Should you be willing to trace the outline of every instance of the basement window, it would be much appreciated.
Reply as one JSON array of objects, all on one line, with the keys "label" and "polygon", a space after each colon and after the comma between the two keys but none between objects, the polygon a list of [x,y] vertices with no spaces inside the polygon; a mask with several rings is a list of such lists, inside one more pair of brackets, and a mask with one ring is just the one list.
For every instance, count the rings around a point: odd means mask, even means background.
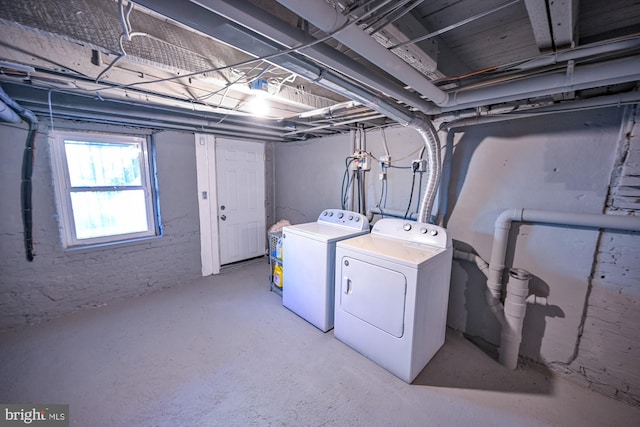
[{"label": "basement window", "polygon": [[66,248],[118,242],[158,235],[158,230],[155,211],[155,189],[153,185],[148,140],[142,137],[123,135],[81,132],[56,132],[50,134],[52,161],[60,227],[63,244]]}]

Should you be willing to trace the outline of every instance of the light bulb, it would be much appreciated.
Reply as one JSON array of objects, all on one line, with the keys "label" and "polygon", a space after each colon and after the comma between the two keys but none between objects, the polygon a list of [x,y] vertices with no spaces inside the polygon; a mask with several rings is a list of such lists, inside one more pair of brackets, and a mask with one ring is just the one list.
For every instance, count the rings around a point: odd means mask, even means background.
[{"label": "light bulb", "polygon": [[257,116],[261,116],[263,117],[268,115],[270,110],[268,102],[264,96],[260,96],[256,94],[252,98],[247,105],[247,109],[253,114]]}]

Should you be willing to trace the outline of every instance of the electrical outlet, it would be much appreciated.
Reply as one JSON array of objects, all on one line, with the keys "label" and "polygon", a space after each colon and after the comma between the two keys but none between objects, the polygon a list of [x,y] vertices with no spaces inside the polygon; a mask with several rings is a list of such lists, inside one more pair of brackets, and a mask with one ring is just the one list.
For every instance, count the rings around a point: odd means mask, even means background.
[{"label": "electrical outlet", "polygon": [[369,158],[367,153],[363,151],[358,151],[353,154],[354,160],[352,163],[353,167],[353,169],[360,169],[366,171],[370,170],[371,168],[369,161]]},{"label": "electrical outlet", "polygon": [[359,159],[359,166],[362,170],[366,171],[370,170],[370,167],[369,160],[366,154],[365,153],[363,157]]},{"label": "electrical outlet", "polygon": [[390,167],[391,157],[387,155],[386,155],[379,157],[379,162],[380,166],[382,169]]},{"label": "electrical outlet", "polygon": [[423,159],[412,160],[412,168],[413,172],[426,172],[427,170],[427,161]]}]

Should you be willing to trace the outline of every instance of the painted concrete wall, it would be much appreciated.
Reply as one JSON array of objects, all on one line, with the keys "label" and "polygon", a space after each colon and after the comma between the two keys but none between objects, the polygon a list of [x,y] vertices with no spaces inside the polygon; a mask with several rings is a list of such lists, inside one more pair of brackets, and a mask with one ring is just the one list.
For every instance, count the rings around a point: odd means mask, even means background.
[{"label": "painted concrete wall", "polygon": [[340,188],[344,166],[344,159],[351,151],[351,139],[348,134],[332,137],[303,142],[280,144],[276,144],[274,157],[276,200],[276,220],[287,219],[293,224],[315,221],[323,208],[340,208]]},{"label": "painted concrete wall", "polygon": [[[58,230],[47,136],[48,126],[41,123],[36,145],[33,185],[34,233],[36,257],[32,263],[25,260],[20,205],[21,161],[27,127],[20,125],[0,125],[0,329],[20,326],[52,318],[80,308],[103,305],[113,301],[188,282],[200,275],[200,249],[193,133],[164,132],[155,135],[157,154],[157,172],[163,233],[161,237],[134,243],[90,249],[66,251],[62,248]],[[127,133],[141,133],[137,130],[110,126],[82,125],[70,122],[55,121],[56,128],[77,128]]]},{"label": "painted concrete wall", "polygon": [[[576,212],[603,213],[606,202],[622,118],[622,109],[599,110],[475,126],[453,136],[454,150],[446,211],[441,207],[446,226],[458,246],[477,253],[485,259],[490,259],[494,221],[502,210],[513,207]],[[538,304],[529,304],[524,327],[524,337],[520,351],[522,355],[547,364],[562,366],[572,362],[578,349],[599,235],[595,230],[557,227],[529,224],[517,224],[512,228],[506,266],[528,269],[532,274],[531,289]],[[344,159],[349,154],[350,140],[348,136],[323,138],[319,143],[277,145],[276,153],[277,216],[289,219],[294,223],[312,221],[323,208],[338,206]],[[488,311],[484,298],[485,278],[473,264],[454,261],[449,304],[448,325],[496,346],[499,342],[499,325]],[[393,164],[408,166],[422,144],[414,131],[402,127],[385,131]],[[411,171],[391,168],[389,175],[389,192],[386,208],[405,212],[411,181]],[[380,193],[379,168],[376,164],[368,175],[368,208],[376,206]],[[367,149],[377,158],[384,153],[380,131],[367,135]],[[631,320],[639,321],[635,302],[627,299],[615,310],[632,311]],[[634,335],[630,334],[615,344],[622,351]]]},{"label": "painted concrete wall", "polygon": [[[590,388],[640,407],[640,331],[638,327],[640,320],[640,233],[628,233],[606,230],[600,237],[580,343],[574,359],[570,364],[556,367]],[[608,214],[640,216],[640,128],[640,105],[629,109],[622,126],[606,210]]]}]

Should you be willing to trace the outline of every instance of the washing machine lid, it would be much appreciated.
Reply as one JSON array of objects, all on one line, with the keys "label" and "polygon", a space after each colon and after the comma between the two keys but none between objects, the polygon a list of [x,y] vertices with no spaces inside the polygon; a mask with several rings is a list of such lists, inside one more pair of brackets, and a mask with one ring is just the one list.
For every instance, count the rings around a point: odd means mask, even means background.
[{"label": "washing machine lid", "polygon": [[290,233],[300,235],[310,239],[320,241],[326,243],[331,243],[352,237],[368,233],[368,230],[359,230],[339,225],[335,225],[317,222],[310,223],[300,224],[283,227],[283,233]]},{"label": "washing machine lid", "polygon": [[341,241],[337,243],[337,248],[344,248],[354,252],[377,258],[389,260],[411,268],[418,268],[420,265],[447,250],[443,248],[439,248],[418,243],[374,234],[366,234]]},{"label": "washing machine lid", "polygon": [[288,226],[283,228],[283,232],[287,232],[305,236],[307,238],[329,243],[363,234],[368,233],[370,228],[368,220],[365,215],[350,211],[338,209],[326,209],[320,213],[316,222]]}]

